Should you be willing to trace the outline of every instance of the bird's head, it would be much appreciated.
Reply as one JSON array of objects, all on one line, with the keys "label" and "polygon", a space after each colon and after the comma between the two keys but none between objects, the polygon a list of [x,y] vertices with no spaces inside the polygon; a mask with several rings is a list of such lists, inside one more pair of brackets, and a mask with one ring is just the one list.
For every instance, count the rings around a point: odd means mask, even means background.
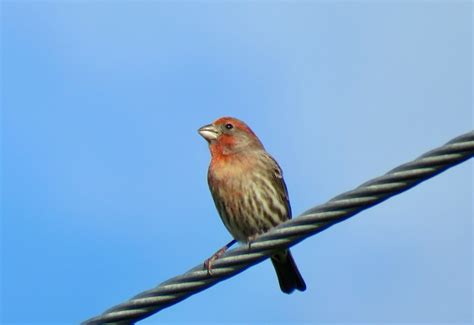
[{"label": "bird's head", "polygon": [[201,127],[198,131],[199,133],[209,144],[212,156],[219,155],[228,155],[244,151],[255,149],[263,149],[263,145],[252,130],[242,121],[231,117],[223,117],[218,119],[211,124]]}]

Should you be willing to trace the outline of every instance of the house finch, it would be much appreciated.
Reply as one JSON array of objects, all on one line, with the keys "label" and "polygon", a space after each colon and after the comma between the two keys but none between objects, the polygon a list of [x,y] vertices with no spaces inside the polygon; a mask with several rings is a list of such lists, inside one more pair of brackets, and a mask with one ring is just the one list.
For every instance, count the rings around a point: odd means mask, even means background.
[{"label": "house finch", "polygon": [[[222,255],[228,247],[236,241],[250,244],[255,237],[291,218],[291,210],[286,186],[282,176],[282,171],[278,164],[265,150],[263,145],[253,131],[243,122],[235,118],[223,117],[208,125],[201,127],[198,131],[208,142],[211,154],[211,160],[208,172],[208,183],[217,209],[224,224],[235,240],[224,247],[205,263],[210,272],[212,261]],[[271,260],[276,272],[281,290],[285,293],[290,293],[296,289],[303,291],[307,288],[305,283],[297,268],[289,249],[285,249],[272,256]]]}]

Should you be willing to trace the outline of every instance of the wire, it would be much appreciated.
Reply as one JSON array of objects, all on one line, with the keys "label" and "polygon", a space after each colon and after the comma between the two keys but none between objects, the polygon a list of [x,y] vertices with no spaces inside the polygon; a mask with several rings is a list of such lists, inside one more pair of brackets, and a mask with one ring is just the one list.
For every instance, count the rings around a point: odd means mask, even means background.
[{"label": "wire", "polygon": [[170,279],[152,289],[139,294],[128,301],[109,309],[102,314],[83,322],[88,325],[97,324],[130,324],[147,317],[163,309],[182,301],[188,297],[237,274],[269,257],[277,250],[294,245],[303,240],[321,231],[393,196],[405,191],[453,166],[474,156],[474,130],[452,140],[446,144],[390,171],[386,174],[371,180],[352,190],[337,196],[326,203],[315,207],[305,212],[301,215],[282,224],[257,238],[251,246],[243,245],[229,251],[213,263],[212,275],[209,275],[203,265],[199,265],[185,273]]}]

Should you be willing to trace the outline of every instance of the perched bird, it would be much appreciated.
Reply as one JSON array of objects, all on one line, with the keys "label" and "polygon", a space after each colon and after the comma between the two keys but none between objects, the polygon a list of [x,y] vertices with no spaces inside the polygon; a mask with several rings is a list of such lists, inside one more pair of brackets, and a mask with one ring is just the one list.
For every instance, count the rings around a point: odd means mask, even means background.
[{"label": "perched bird", "polygon": [[[224,247],[205,263],[210,273],[212,261],[222,255],[228,247],[236,241],[250,244],[255,237],[291,218],[291,210],[286,185],[283,179],[282,171],[277,162],[269,155],[256,135],[243,121],[229,117],[223,117],[218,119],[211,124],[201,127],[198,131],[208,142],[211,155],[211,160],[208,172],[208,183],[217,209],[224,224],[235,240]],[[281,290],[285,293],[290,293],[297,289],[303,292],[306,288],[304,280],[299,272],[289,249],[285,249],[272,256],[271,260],[276,272]]]}]

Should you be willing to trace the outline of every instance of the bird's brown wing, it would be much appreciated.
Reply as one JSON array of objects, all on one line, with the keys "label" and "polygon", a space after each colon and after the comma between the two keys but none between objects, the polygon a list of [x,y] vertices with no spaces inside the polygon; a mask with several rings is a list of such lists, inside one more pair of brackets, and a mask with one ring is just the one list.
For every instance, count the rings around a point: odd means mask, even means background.
[{"label": "bird's brown wing", "polygon": [[285,204],[287,208],[288,214],[288,219],[291,219],[292,215],[291,207],[289,199],[289,196],[286,184],[283,177],[283,172],[281,168],[277,162],[270,154],[266,153],[265,156],[267,157],[271,164],[273,168],[272,169],[273,174],[272,181],[280,194],[281,194],[281,198],[282,200]]}]

